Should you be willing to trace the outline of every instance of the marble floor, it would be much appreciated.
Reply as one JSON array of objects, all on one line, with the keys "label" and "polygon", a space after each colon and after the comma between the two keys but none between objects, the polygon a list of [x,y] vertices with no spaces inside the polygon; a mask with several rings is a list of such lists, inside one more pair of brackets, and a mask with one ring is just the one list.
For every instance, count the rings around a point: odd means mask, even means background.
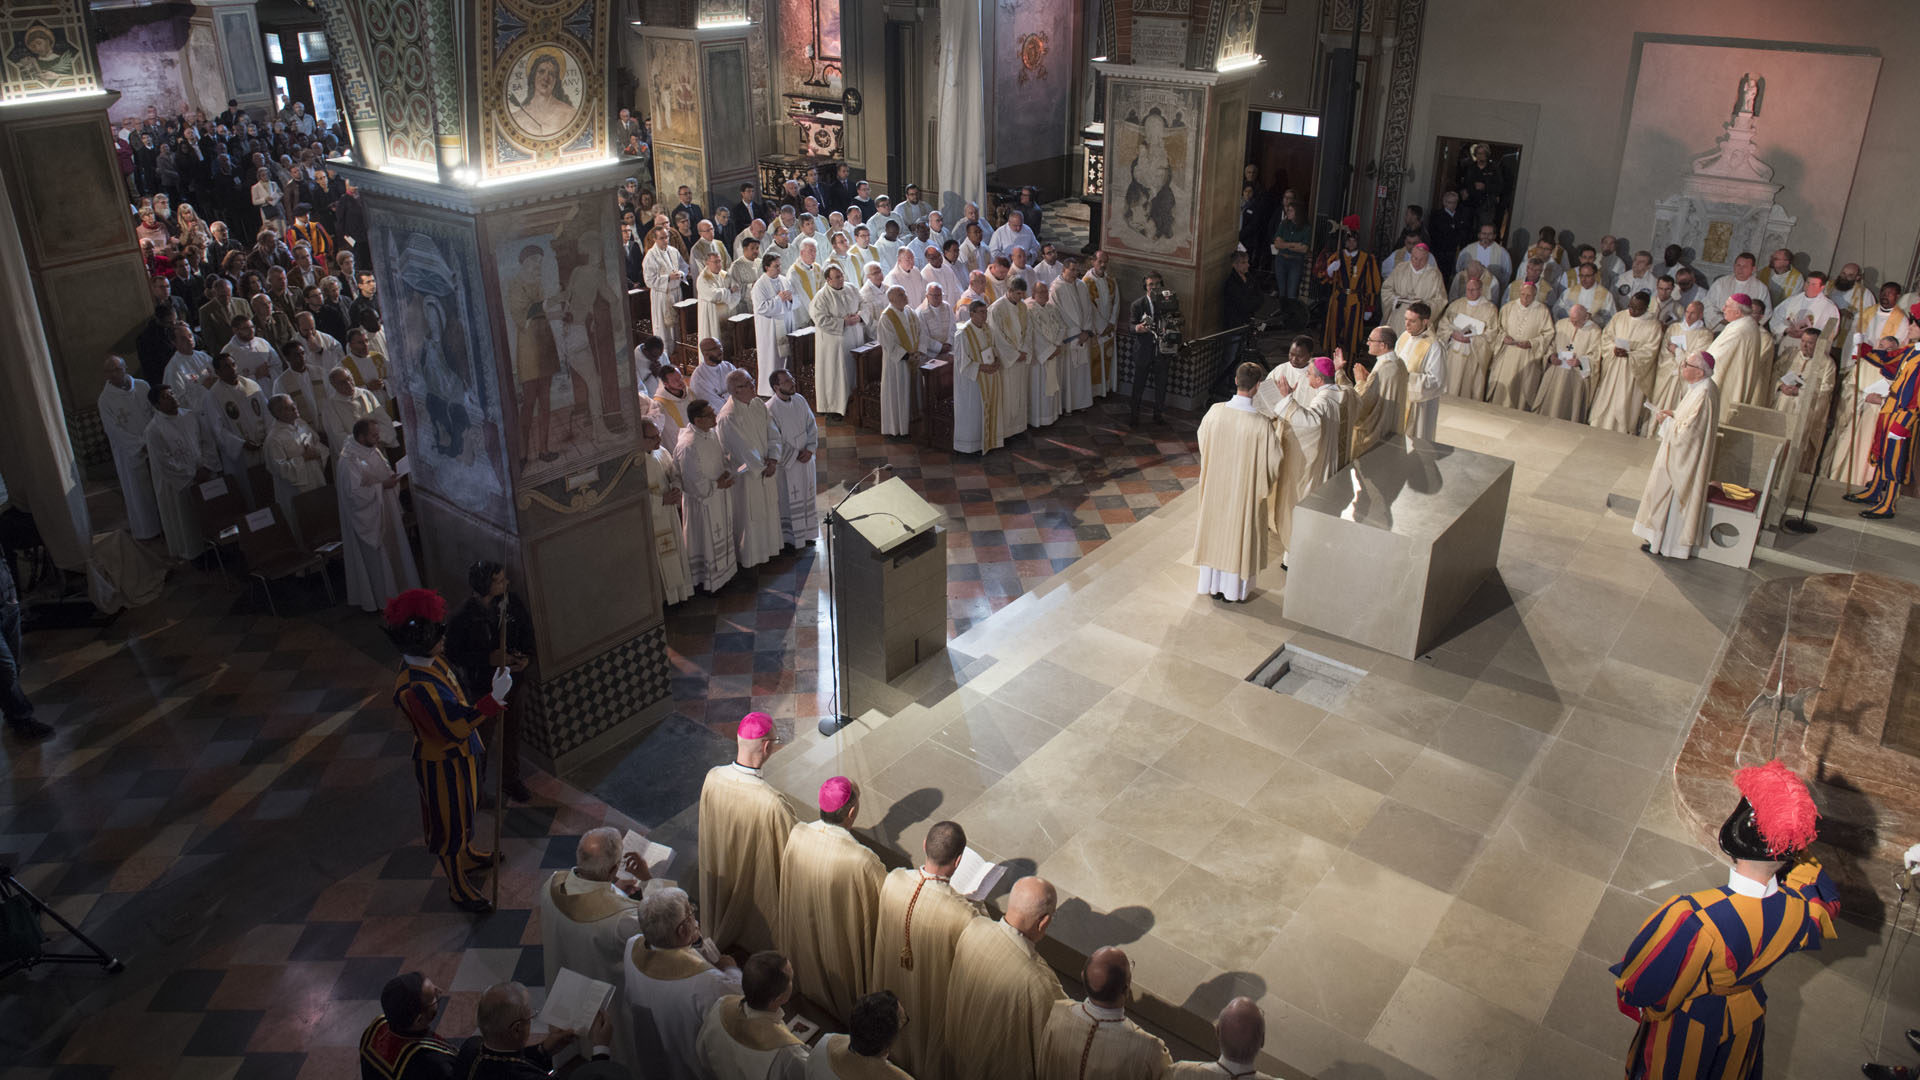
[{"label": "marble floor", "polygon": [[[1766,562],[1749,571],[1647,558],[1607,498],[1637,500],[1653,450],[1649,442],[1450,400],[1441,411],[1440,441],[1512,458],[1517,466],[1498,572],[1436,650],[1414,663],[1320,636],[1281,617],[1277,565],[1245,606],[1196,597],[1188,552],[1196,500],[1185,496],[951,641],[954,692],[869,713],[832,741],[808,733],[774,760],[773,776],[800,800],[822,776],[843,772],[865,782],[879,842],[910,849],[931,820],[959,819],[980,852],[1049,877],[1068,898],[1053,927],[1056,966],[1073,971],[1089,949],[1120,942],[1135,960],[1141,1012],[1197,1041],[1221,1002],[1247,992],[1268,1008],[1271,1062],[1285,1076],[1449,1079],[1616,1076],[1633,1025],[1615,1010],[1607,967],[1664,896],[1724,883],[1723,865],[1675,815],[1670,768],[1729,625],[1755,583],[1801,570]],[[1920,1025],[1920,981],[1913,958],[1890,965],[1893,1003],[1863,1021],[1888,935],[1850,922],[1824,953],[1794,957],[1770,974],[1769,1062],[1776,1077],[1838,1077],[1875,1055],[1905,1062],[1901,1029]],[[1339,699],[1310,704],[1245,681],[1281,645],[1307,650],[1366,673]]]}]

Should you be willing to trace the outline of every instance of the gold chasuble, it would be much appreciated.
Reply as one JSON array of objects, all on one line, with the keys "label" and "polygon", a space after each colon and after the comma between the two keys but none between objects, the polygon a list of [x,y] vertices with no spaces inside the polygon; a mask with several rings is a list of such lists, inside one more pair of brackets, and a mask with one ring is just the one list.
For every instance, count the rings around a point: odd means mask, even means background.
[{"label": "gold chasuble", "polygon": [[776,936],[781,950],[792,963],[799,992],[845,1024],[854,1005],[865,994],[872,967],[873,931],[885,869],[879,858],[843,827],[817,821],[793,826],[782,859]]},{"label": "gold chasuble", "polygon": [[1088,1002],[1061,1000],[1053,1005],[1045,1031],[1039,1080],[1161,1080],[1172,1065],[1169,1051],[1158,1038],[1140,1028],[1119,1009],[1110,1009]]},{"label": "gold chasuble", "polygon": [[784,797],[761,778],[758,771],[731,763],[708,771],[699,802],[700,899],[703,925],[718,947],[738,946],[751,952],[775,947],[772,923],[779,901],[782,854],[795,819]]},{"label": "gold chasuble", "polygon": [[1281,489],[1284,462],[1283,437],[1276,425],[1264,415],[1230,401],[1212,405],[1200,425],[1198,441],[1202,460],[1199,481],[1200,511],[1192,560],[1195,564],[1252,581],[1270,559],[1270,546],[1281,529],[1282,503],[1288,502]]},{"label": "gold chasuble", "polygon": [[958,941],[946,1005],[946,1033],[950,1047],[948,1080],[1035,1080],[1047,1018],[1055,1002],[1065,997],[1058,978],[1030,941],[1005,922],[980,917],[970,922]]},{"label": "gold chasuble", "polygon": [[893,990],[914,1021],[902,1032],[892,1051],[895,1061],[919,1080],[946,1080],[943,1067],[944,1011],[954,953],[958,939],[977,909],[945,881],[923,875],[919,869],[895,869],[886,876],[881,890],[873,951],[873,968],[867,991]]},{"label": "gold chasuble", "polygon": [[1672,417],[1665,421],[1659,433],[1660,445],[1646,484],[1632,531],[1649,544],[1653,553],[1676,558],[1689,558],[1701,541],[1700,532],[1706,511],[1715,437],[1722,396],[1721,388],[1708,377],[1689,385]]},{"label": "gold chasuble", "polygon": [[806,1080],[914,1080],[910,1075],[891,1063],[885,1055],[874,1057],[856,1053],[851,1050],[849,1036],[844,1034],[830,1034],[822,1037],[808,1058]]}]

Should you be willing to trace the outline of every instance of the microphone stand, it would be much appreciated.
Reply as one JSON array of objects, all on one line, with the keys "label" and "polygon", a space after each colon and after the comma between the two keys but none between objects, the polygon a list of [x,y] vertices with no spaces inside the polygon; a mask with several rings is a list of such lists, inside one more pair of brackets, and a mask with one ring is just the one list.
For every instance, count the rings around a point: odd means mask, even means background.
[{"label": "microphone stand", "polygon": [[[1783,531],[1804,535],[1818,532],[1818,526],[1808,521],[1807,516],[1814,493],[1821,476],[1822,465],[1835,424],[1835,416],[1845,379],[1836,369],[1836,385],[1830,397],[1822,439],[1810,475],[1809,488],[1798,520],[1783,520],[1781,526]],[[1791,477],[1788,483],[1789,492],[1791,487]]]},{"label": "microphone stand", "polygon": [[834,606],[831,632],[833,692],[831,709],[818,721],[818,731],[824,737],[831,737],[855,721],[843,708],[843,653],[841,639],[841,614],[833,587],[833,577],[838,558],[834,524],[839,519],[839,508],[863,487],[892,466],[882,465],[876,467],[849,488],[825,516],[827,568],[826,595]]}]

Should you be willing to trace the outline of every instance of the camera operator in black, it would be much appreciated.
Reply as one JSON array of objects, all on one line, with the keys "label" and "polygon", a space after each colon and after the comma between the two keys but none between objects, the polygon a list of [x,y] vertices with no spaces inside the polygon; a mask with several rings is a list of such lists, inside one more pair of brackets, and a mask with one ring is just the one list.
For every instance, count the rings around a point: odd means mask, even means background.
[{"label": "camera operator in black", "polygon": [[1155,423],[1164,422],[1164,407],[1168,390],[1169,367],[1174,354],[1160,352],[1160,335],[1172,330],[1176,344],[1181,324],[1181,316],[1177,296],[1165,286],[1160,273],[1149,271],[1144,279],[1144,295],[1132,303],[1130,320],[1134,335],[1132,348],[1133,374],[1131,393],[1130,426],[1138,426],[1142,400],[1149,377],[1157,381],[1153,418]]}]

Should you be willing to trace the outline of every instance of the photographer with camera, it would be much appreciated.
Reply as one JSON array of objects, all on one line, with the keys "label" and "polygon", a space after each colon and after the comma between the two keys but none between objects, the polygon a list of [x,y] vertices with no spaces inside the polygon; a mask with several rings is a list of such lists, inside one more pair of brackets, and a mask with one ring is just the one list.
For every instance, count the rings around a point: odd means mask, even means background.
[{"label": "photographer with camera", "polygon": [[1144,295],[1132,304],[1130,321],[1135,335],[1132,349],[1133,377],[1129,426],[1139,426],[1140,408],[1148,379],[1157,380],[1153,419],[1155,423],[1164,423],[1164,407],[1168,389],[1169,366],[1182,340],[1182,319],[1177,297],[1164,283],[1159,272],[1149,271],[1144,278]]}]

